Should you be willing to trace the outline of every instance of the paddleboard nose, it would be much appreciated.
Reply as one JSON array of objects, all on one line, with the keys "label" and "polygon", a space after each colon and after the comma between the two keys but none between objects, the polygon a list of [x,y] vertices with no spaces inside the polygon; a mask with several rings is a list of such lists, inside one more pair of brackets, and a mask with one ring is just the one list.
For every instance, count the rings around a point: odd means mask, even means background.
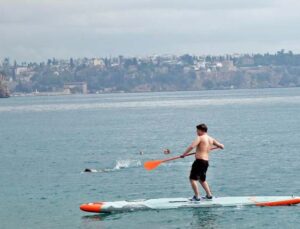
[{"label": "paddleboard nose", "polygon": [[91,212],[100,213],[102,208],[103,204],[102,202],[98,202],[96,203],[90,203],[82,204],[80,207],[81,210],[84,211]]}]

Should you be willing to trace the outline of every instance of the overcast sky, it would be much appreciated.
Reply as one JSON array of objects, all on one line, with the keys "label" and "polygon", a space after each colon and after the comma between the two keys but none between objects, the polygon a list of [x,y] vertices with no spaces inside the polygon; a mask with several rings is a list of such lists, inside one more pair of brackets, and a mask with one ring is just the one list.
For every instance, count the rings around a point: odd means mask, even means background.
[{"label": "overcast sky", "polygon": [[0,59],[7,56],[13,59],[31,61],[38,61],[53,57],[61,58],[115,56],[120,54],[128,56],[143,56],[155,54],[182,54],[187,53],[199,55],[204,54],[218,54],[235,53],[274,52],[283,48],[289,50],[300,53],[300,0],[294,0],[157,0],[0,0]]}]

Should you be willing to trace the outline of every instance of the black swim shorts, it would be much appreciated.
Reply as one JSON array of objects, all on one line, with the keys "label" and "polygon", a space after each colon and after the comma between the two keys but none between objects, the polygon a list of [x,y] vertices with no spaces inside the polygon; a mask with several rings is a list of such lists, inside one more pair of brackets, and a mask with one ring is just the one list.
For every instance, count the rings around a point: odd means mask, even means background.
[{"label": "black swim shorts", "polygon": [[190,179],[193,180],[199,180],[203,182],[206,180],[206,174],[209,164],[207,160],[200,159],[196,159],[193,164],[192,167],[190,175]]}]

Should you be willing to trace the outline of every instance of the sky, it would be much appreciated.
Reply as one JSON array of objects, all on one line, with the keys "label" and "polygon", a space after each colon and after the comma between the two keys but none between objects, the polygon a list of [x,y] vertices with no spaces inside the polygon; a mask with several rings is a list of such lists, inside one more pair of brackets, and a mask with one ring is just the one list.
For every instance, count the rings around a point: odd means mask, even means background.
[{"label": "sky", "polygon": [[179,55],[187,53],[195,55],[245,53],[274,53],[281,49],[290,50],[300,54],[300,0],[172,0],[0,0],[0,58],[7,57],[21,61],[41,61],[52,57],[64,59],[86,57],[105,57],[122,55],[129,56],[145,56],[159,54],[174,54]]}]

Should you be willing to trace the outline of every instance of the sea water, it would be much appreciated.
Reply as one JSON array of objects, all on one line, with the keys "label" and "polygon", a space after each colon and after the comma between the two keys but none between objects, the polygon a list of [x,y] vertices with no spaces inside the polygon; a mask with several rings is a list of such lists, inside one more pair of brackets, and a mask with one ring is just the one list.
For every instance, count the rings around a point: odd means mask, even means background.
[{"label": "sea water", "polygon": [[[300,206],[266,208],[258,207],[213,208],[203,209],[185,209],[131,212],[118,214],[96,215],[79,211],[79,205],[86,202],[126,200],[149,198],[178,197],[189,197],[193,195],[188,182],[189,169],[194,158],[190,157],[165,164],[152,171],[143,170],[143,161],[154,159],[162,159],[181,154],[195,137],[195,126],[203,122],[208,125],[210,134],[226,145],[225,149],[212,152],[207,178],[215,196],[300,195],[300,88],[285,89],[237,90],[186,92],[125,94],[82,95],[45,97],[15,97],[0,100],[0,228],[171,228],[299,228]],[[164,148],[172,150],[170,155],[163,155]],[[93,173],[82,172],[87,168],[92,169]]]}]

